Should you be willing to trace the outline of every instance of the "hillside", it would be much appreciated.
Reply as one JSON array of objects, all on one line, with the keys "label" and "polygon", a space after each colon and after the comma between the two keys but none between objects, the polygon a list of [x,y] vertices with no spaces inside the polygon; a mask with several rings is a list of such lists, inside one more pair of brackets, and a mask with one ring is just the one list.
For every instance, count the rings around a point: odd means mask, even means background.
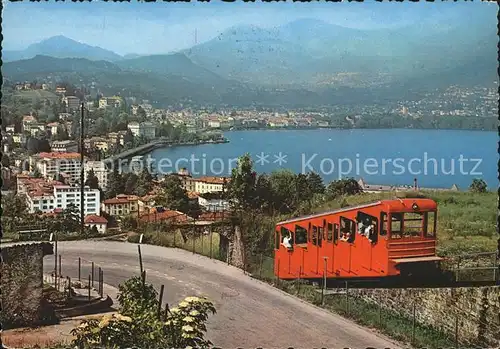
[{"label": "hillside", "polygon": [[[491,74],[492,68],[496,70],[496,29],[487,21],[476,23],[436,23],[430,20],[398,29],[361,30],[346,28],[313,19],[300,19],[277,28],[265,29],[254,26],[241,25],[227,30],[214,39],[183,51],[193,62],[222,76],[256,84],[286,85],[290,84],[303,85],[314,84],[323,77],[325,81],[340,73],[359,73],[366,81],[377,83],[381,74],[391,74],[390,82],[400,83],[410,79],[428,76],[432,78],[444,72],[451,71],[467,64],[475,57],[483,57],[485,65],[478,74],[487,75],[491,81],[497,74]],[[471,84],[465,76],[460,82],[466,84]],[[343,82],[336,81],[337,86]]]},{"label": "hillside", "polygon": [[206,69],[196,65],[188,58],[184,54],[178,53],[177,54],[165,55],[159,55],[143,56],[130,59],[126,59],[116,63],[120,67],[125,70],[166,75],[174,75],[181,76],[195,82],[200,82],[208,84],[215,84],[228,83],[223,78]]},{"label": "hillside", "polygon": [[71,39],[64,36],[55,36],[31,45],[26,48],[26,49],[18,51],[10,51],[6,50],[2,52],[2,58],[4,62],[33,58],[38,55],[44,55],[59,58],[87,58],[85,59],[100,61],[98,60],[114,61],[122,59],[121,56],[111,51],[95,46],[91,46]]}]

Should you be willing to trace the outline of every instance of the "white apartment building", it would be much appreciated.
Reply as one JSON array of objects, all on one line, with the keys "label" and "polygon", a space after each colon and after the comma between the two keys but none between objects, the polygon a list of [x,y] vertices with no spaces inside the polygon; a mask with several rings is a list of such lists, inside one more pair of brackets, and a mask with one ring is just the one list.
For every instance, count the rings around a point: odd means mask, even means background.
[{"label": "white apartment building", "polygon": [[128,127],[133,135],[136,137],[142,136],[146,138],[147,139],[154,139],[156,135],[156,126],[149,122],[137,123],[139,122],[132,122],[128,124]]},{"label": "white apartment building", "polygon": [[194,192],[196,192],[200,194],[212,192],[222,192],[227,181],[224,177],[202,177],[195,180]]},{"label": "white apartment building", "polygon": [[[27,192],[27,205],[30,213],[35,213],[36,211],[40,211],[44,213],[49,213],[56,209],[65,209],[72,203],[79,211],[81,207],[80,199],[81,195],[79,186],[59,185],[54,185],[52,193],[36,190]],[[96,189],[91,189],[88,187],[84,187],[84,215],[100,215],[100,191]]]},{"label": "white apartment building", "polygon": [[37,168],[45,179],[57,179],[59,174],[66,174],[72,182],[80,182],[80,171],[81,167],[80,160],[80,153],[72,153],[52,152],[50,153],[40,153],[32,157],[32,166]]},{"label": "white apartment building", "polygon": [[100,188],[103,190],[106,190],[108,183],[108,172],[109,172],[104,161],[86,161],[84,167],[85,165],[84,171],[85,169],[85,181],[87,180],[88,174],[91,169],[94,173],[98,180]]}]

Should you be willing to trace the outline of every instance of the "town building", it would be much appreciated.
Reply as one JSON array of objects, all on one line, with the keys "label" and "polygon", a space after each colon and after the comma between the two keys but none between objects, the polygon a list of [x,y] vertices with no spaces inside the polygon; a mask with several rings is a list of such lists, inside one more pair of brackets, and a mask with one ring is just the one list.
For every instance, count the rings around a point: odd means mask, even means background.
[{"label": "town building", "polygon": [[97,231],[101,234],[105,234],[107,229],[107,226],[108,222],[106,218],[96,215],[87,215],[84,220],[84,224],[85,226],[90,228],[91,229],[96,226]]},{"label": "town building", "polygon": [[69,112],[75,111],[80,109],[80,104],[81,102],[79,98],[75,96],[66,96],[62,98],[62,102],[65,103],[66,107],[66,110]]},{"label": "town building", "polygon": [[139,197],[133,195],[129,195],[121,194],[113,198],[105,200],[102,204],[102,211],[112,216],[120,217],[124,217],[130,215],[138,215],[138,206]]},{"label": "town building", "polygon": [[[17,176],[17,191],[18,195],[25,195],[29,213],[33,213],[40,211],[43,213],[48,213],[57,209],[62,210],[67,209],[71,203],[80,211],[80,198],[81,190],[80,186],[69,186],[57,181],[50,181],[40,178],[35,178],[23,175]],[[88,187],[84,187],[84,214],[87,215],[91,214],[100,215],[100,192],[96,189],[91,189]]]},{"label": "town building", "polygon": [[49,152],[51,153],[40,153],[31,157],[31,169],[37,168],[44,178],[53,180],[58,178],[59,175],[64,174],[68,175],[71,181],[77,184],[80,180],[80,172],[81,166],[79,153]]},{"label": "town building", "polygon": [[129,128],[134,137],[143,137],[147,139],[154,139],[156,136],[156,126],[149,122],[137,123],[139,122],[132,122],[128,124],[128,128]]},{"label": "town building", "polygon": [[65,140],[63,141],[55,141],[51,142],[51,148],[52,152],[69,153],[74,153],[78,152],[78,143],[75,141],[69,140]]},{"label": "town building", "polygon": [[92,170],[97,178],[99,183],[99,187],[103,190],[106,190],[108,185],[108,174],[109,172],[105,162],[103,161],[86,161],[84,167],[85,165],[84,171],[85,169],[85,180],[86,182],[89,172]]},{"label": "town building", "polygon": [[122,101],[121,97],[113,96],[115,97],[102,97],[99,101],[99,108],[101,109],[109,107],[118,108],[122,105]]},{"label": "town building", "polygon": [[57,122],[51,122],[53,123],[48,123],[46,126],[46,130],[52,135],[57,135],[58,131],[58,128],[60,124]]},{"label": "town building", "polygon": [[227,185],[228,179],[224,177],[202,177],[195,180],[195,187],[193,191],[201,194],[213,192],[221,192],[225,190]]}]

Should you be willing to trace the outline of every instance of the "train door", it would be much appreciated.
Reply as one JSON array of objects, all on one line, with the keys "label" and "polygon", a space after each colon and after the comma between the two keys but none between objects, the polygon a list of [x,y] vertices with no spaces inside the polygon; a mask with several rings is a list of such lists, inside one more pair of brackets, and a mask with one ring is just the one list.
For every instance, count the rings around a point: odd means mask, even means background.
[{"label": "train door", "polygon": [[324,241],[325,245],[324,249],[328,258],[327,267],[327,273],[332,275],[336,273],[336,266],[335,262],[336,258],[336,250],[335,248],[338,242],[338,234],[339,236],[338,228],[338,224],[336,223],[326,221],[326,240]]},{"label": "train door", "polygon": [[318,237],[319,229],[318,225],[311,222],[309,222],[308,227],[309,237],[308,254],[308,258],[309,263],[307,271],[308,273],[312,273],[315,276],[319,275],[319,258],[320,250],[319,245],[320,241]]},{"label": "train door", "polygon": [[361,264],[361,267],[367,270],[372,270],[373,261],[375,244],[377,243],[378,233],[378,219],[375,217],[361,211],[359,211],[357,215],[357,231],[359,238],[357,244],[360,248],[357,252],[359,256],[359,260]]},{"label": "train door", "polygon": [[293,259],[294,263],[292,263],[297,270],[299,278],[303,278],[308,274],[310,274],[308,267],[310,263],[306,256],[308,252],[308,230],[302,226],[297,224],[295,227],[295,246],[294,244],[295,251]]},{"label": "train door", "polygon": [[353,252],[352,251],[354,243],[356,239],[356,227],[355,221],[342,216],[341,215],[340,220],[339,231],[340,235],[338,247],[337,246],[338,251],[337,256],[340,264],[339,268],[344,276],[350,276],[344,274],[351,274],[353,271],[353,259],[352,261]]},{"label": "train door", "polygon": [[281,255],[281,269],[285,275],[289,276],[294,273],[291,269],[292,265],[292,255],[294,251],[294,236],[293,232],[288,229],[284,227],[280,227],[280,233],[281,241],[280,239],[281,246],[280,248],[282,252]]}]

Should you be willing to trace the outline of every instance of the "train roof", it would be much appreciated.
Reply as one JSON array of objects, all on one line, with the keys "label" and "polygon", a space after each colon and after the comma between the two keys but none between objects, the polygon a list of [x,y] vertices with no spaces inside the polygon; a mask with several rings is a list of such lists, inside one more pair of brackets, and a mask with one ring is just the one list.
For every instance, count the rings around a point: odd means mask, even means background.
[{"label": "train roof", "polygon": [[384,210],[388,212],[400,212],[409,211],[415,202],[419,207],[425,211],[435,210],[437,207],[436,203],[432,199],[414,198],[405,198],[403,199],[397,199],[381,200],[373,202],[327,211],[310,215],[298,217],[277,223],[278,225],[296,222],[320,217],[328,215],[351,211],[380,205],[384,205]]}]

